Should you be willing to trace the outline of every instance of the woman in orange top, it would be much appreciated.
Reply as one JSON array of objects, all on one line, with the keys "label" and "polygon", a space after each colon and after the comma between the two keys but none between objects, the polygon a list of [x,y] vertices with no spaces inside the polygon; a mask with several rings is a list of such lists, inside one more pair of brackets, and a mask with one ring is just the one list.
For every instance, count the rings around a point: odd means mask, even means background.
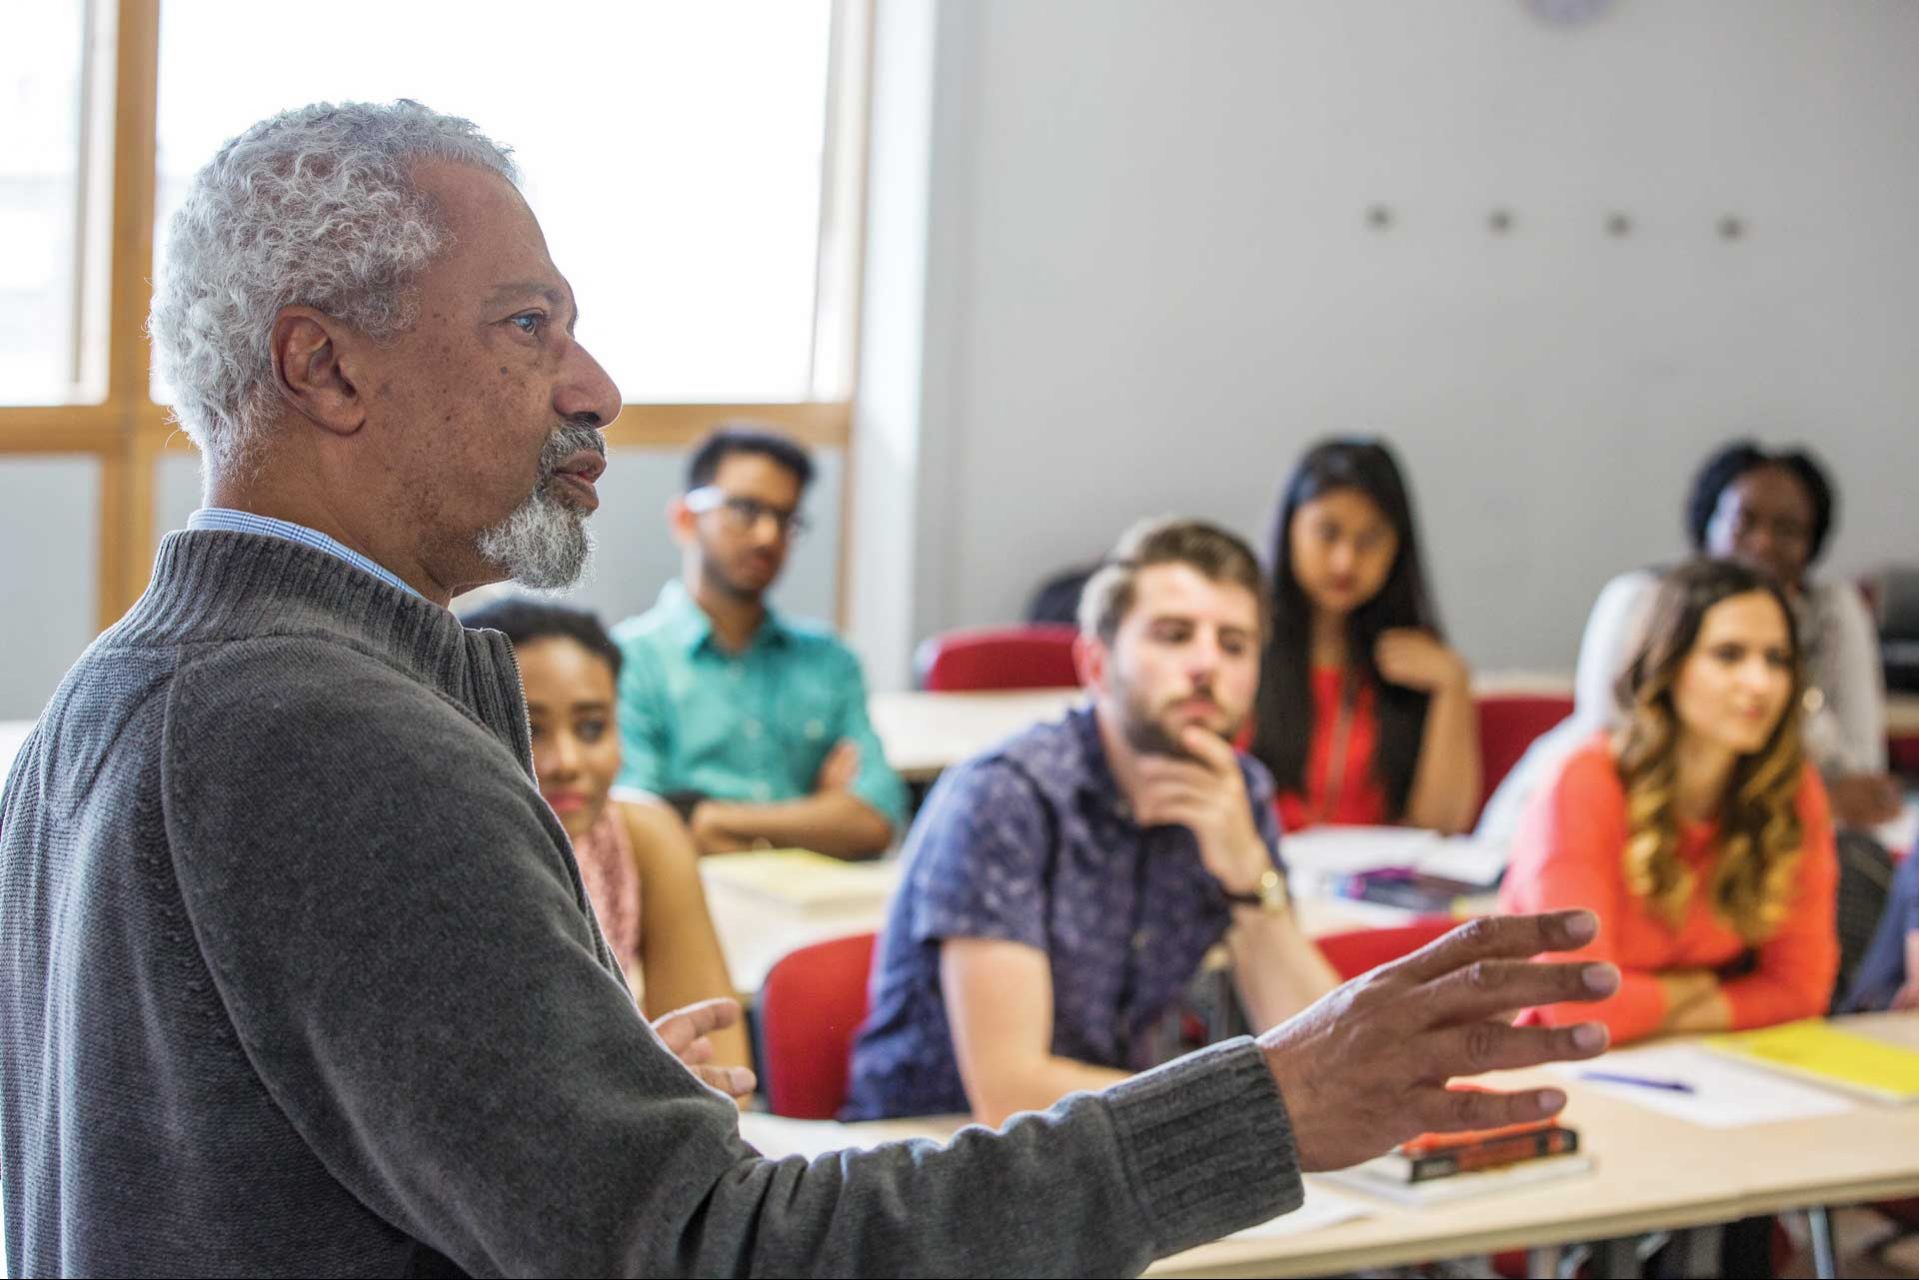
[{"label": "woman in orange top", "polygon": [[1466,663],[1444,644],[1426,583],[1409,493],[1391,451],[1375,440],[1324,441],[1306,453],[1287,482],[1273,538],[1274,620],[1263,663],[1253,750],[1275,776],[1281,824],[1289,831],[1322,824],[1367,825],[1397,823],[1455,833],[1470,827],[1481,799],[1477,723]]},{"label": "woman in orange top", "polygon": [[1580,957],[1618,964],[1624,978],[1619,992],[1600,1004],[1533,1009],[1526,1017],[1548,1023],[1603,1019],[1617,1044],[1661,1032],[1707,1032],[1766,1025],[1823,1013],[1828,1005],[1839,957],[1835,925],[1837,864],[1827,798],[1818,774],[1802,755],[1799,715],[1802,678],[1792,610],[1769,576],[1734,562],[1702,560],[1672,570],[1659,589],[1646,641],[1621,682],[1629,719],[1610,739],[1599,737],[1568,759],[1523,817],[1502,892],[1502,908],[1518,913],[1581,905],[1600,915],[1601,933]]}]

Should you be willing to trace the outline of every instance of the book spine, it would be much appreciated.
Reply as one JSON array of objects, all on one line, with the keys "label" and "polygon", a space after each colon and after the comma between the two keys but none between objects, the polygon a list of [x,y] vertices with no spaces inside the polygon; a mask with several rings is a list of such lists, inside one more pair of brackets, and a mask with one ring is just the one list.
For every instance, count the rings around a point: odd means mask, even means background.
[{"label": "book spine", "polygon": [[1578,1150],[1577,1132],[1570,1129],[1556,1128],[1534,1133],[1517,1135],[1447,1152],[1414,1157],[1407,1161],[1407,1182],[1420,1182],[1542,1157],[1572,1153]]}]

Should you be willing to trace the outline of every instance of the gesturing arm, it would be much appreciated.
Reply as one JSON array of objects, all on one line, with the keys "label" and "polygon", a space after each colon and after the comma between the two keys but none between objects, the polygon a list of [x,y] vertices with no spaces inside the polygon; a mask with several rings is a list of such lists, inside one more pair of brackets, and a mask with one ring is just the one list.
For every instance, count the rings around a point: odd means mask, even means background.
[{"label": "gesturing arm", "polygon": [[597,944],[559,827],[506,747],[452,708],[372,664],[352,681],[291,643],[276,659],[272,708],[258,705],[259,668],[232,674],[219,659],[176,679],[170,741],[225,735],[218,767],[203,752],[171,751],[163,763],[166,829],[192,935],[206,957],[237,1045],[291,1127],[333,1176],[389,1223],[475,1274],[1136,1273],[1153,1258],[1286,1210],[1300,1197],[1286,1115],[1261,1054],[1247,1041],[1016,1124],[1004,1137],[970,1132],[943,1150],[928,1142],[806,1161],[764,1161],[739,1140],[734,1106],[693,1079],[643,1020]]}]

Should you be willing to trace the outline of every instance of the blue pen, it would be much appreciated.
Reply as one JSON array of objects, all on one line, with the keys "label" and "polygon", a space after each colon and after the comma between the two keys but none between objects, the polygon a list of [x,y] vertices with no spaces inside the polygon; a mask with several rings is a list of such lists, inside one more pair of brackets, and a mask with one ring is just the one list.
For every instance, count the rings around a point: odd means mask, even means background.
[{"label": "blue pen", "polygon": [[1629,1085],[1685,1094],[1693,1094],[1697,1091],[1692,1084],[1682,1081],[1650,1078],[1603,1071],[1585,1071],[1580,1073],[1580,1078],[1599,1082]]}]

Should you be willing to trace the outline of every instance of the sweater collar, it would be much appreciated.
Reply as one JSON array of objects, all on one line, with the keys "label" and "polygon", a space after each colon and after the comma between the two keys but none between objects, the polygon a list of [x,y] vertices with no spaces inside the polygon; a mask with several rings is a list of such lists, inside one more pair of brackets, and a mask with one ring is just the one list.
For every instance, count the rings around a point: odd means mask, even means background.
[{"label": "sweater collar", "polygon": [[161,541],[148,589],[125,617],[100,638],[99,644],[134,647],[300,635],[327,635],[377,657],[467,709],[513,751],[530,771],[530,736],[518,673],[508,640],[497,632],[466,629],[450,611],[356,568],[328,552],[277,537],[221,530],[172,532]]}]

